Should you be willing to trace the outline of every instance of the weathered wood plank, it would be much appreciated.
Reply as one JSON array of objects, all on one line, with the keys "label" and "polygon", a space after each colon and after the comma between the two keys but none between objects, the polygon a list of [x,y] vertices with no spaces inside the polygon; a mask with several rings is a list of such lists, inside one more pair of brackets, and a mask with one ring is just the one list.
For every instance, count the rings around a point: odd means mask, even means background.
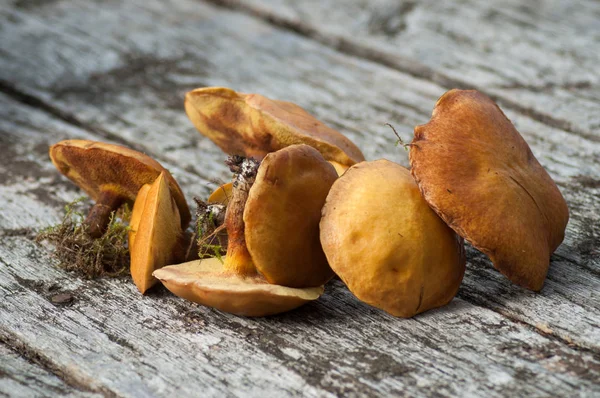
[{"label": "weathered wood plank", "polygon": [[37,398],[58,396],[65,397],[99,397],[102,395],[77,390],[63,381],[52,373],[23,358],[3,344],[0,344],[0,396],[16,398]]},{"label": "weathered wood plank", "polygon": [[[391,122],[408,136],[414,125],[425,122],[436,99],[445,88],[372,63],[342,55],[311,41],[240,14],[218,9],[192,1],[180,1],[169,10],[169,17],[163,16],[163,2],[132,2],[104,4],[99,16],[95,5],[56,3],[25,10],[5,8],[2,15],[7,39],[0,44],[4,55],[0,77],[23,92],[36,95],[54,114],[68,115],[101,135],[122,140],[205,177],[226,178],[219,151],[205,139],[197,134],[181,110],[181,95],[187,90],[201,84],[224,85],[297,102],[356,141],[370,159],[384,157],[407,164],[405,155],[393,145],[392,135],[383,122]],[[600,344],[598,304],[599,265],[597,255],[600,223],[596,204],[600,195],[600,149],[598,143],[548,126],[510,110],[508,115],[527,139],[536,155],[560,185],[572,211],[567,237],[552,265],[547,289],[540,295],[533,295],[513,286],[476,256],[469,266],[462,297],[544,330],[551,330],[558,336],[579,345],[597,349]],[[83,32],[79,27],[83,25],[91,28]]]},{"label": "weathered wood plank", "polygon": [[505,106],[525,112],[548,124],[598,140],[596,132],[600,126],[600,71],[597,65],[600,61],[600,2],[589,0],[574,2],[558,0],[528,3],[517,0],[488,1],[482,0],[439,1],[353,0],[344,2],[343,8],[335,2],[312,0],[307,1],[277,0],[266,2],[258,0],[209,0],[213,3],[244,10],[280,26],[299,32],[350,54],[360,56],[436,82],[446,87],[460,87],[477,88],[498,98]]},{"label": "weathered wood plank", "polygon": [[[71,137],[92,138],[92,134],[73,127],[42,112],[0,96],[0,136],[12,156],[0,156],[0,166],[8,178],[0,184],[0,213],[3,217],[17,210],[13,204],[35,202],[17,217],[1,220],[0,237],[0,339],[49,364],[71,382],[108,395],[131,396],[195,395],[201,390],[205,396],[357,396],[361,395],[480,396],[592,396],[599,392],[600,360],[598,354],[568,346],[557,340],[542,335],[533,328],[507,319],[500,314],[459,299],[444,309],[429,312],[410,320],[394,318],[359,302],[337,281],[329,285],[323,298],[289,314],[263,319],[247,319],[233,316],[183,301],[161,289],[142,298],[129,279],[82,280],[57,268],[48,251],[33,242],[26,229],[58,220],[62,200],[77,196],[78,192],[67,184],[38,184],[53,167],[45,159],[46,146],[68,130]],[[74,299],[66,305],[52,304],[52,296],[68,292]],[[183,190],[189,191],[203,179],[191,175],[182,181]]]}]

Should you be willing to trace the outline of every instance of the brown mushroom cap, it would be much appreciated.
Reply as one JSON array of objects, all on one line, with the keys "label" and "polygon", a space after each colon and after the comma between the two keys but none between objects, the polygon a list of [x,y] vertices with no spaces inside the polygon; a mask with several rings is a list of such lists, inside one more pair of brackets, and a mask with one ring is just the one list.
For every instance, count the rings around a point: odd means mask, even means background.
[{"label": "brown mushroom cap", "polygon": [[319,150],[327,160],[332,160],[347,166],[364,160],[362,153],[349,139],[316,119],[299,106],[289,102],[272,100],[257,94],[248,94],[238,93],[230,89],[217,87],[195,89],[187,94],[185,100],[186,113],[198,130],[214,142],[226,153],[262,158],[269,152],[273,152],[293,144],[307,144]]},{"label": "brown mushroom cap", "polygon": [[135,203],[130,226],[134,232],[130,234],[129,242],[131,258],[131,274],[134,282],[142,294],[158,281],[151,276],[153,271],[169,264],[183,260],[182,242],[183,236],[178,208],[171,194],[165,172],[162,172],[153,184],[142,187]]},{"label": "brown mushroom cap", "polygon": [[160,280],[174,294],[188,300],[238,315],[251,317],[264,316],[280,313],[294,309],[309,301],[316,300],[323,292],[323,287],[318,287],[299,289],[269,284],[264,279],[257,277],[244,277],[224,270],[222,262],[215,258],[210,258],[162,268],[154,272],[154,276]]},{"label": "brown mushroom cap", "polygon": [[450,90],[438,100],[429,123],[415,127],[415,136],[410,151],[410,161],[413,174],[425,199],[446,223],[475,247],[490,257],[495,267],[515,283],[536,291],[542,288],[548,270],[551,253],[562,243],[568,219],[568,209],[565,201],[553,180],[535,158],[526,142],[500,109],[490,98],[476,91]]},{"label": "brown mushroom cap", "polygon": [[465,259],[462,240],[433,212],[422,197],[416,184],[409,171],[401,166],[386,160],[363,162],[353,166],[333,184],[324,207],[321,223],[321,241],[329,263],[336,273],[360,300],[400,317],[410,317],[421,312],[444,305],[452,300],[458,289],[465,271]]},{"label": "brown mushroom cap", "polygon": [[122,146],[85,140],[64,140],[50,147],[49,153],[52,161],[57,169],[85,191],[96,202],[102,201],[109,197],[118,199],[120,203],[124,202],[133,203],[140,188],[145,184],[151,183],[164,171],[172,193],[180,212],[182,228],[186,228],[191,218],[191,215],[184,196],[179,186],[173,177],[156,161],[144,154]]},{"label": "brown mushroom cap", "polygon": [[332,165],[325,160],[318,151],[308,145],[293,145],[267,155],[260,165],[255,181],[250,190],[243,217],[245,225],[245,237],[248,250],[257,269],[270,283],[293,287],[309,287],[323,285],[334,275],[328,264],[319,239],[319,222],[321,218],[321,211],[330,188],[337,178],[337,173]]}]

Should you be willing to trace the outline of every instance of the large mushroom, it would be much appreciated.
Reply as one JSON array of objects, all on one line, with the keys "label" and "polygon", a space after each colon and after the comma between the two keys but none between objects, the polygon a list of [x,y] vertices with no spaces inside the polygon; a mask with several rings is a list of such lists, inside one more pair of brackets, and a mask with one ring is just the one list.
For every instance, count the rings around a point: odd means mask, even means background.
[{"label": "large mushroom", "polygon": [[475,247],[490,257],[495,267],[516,284],[537,291],[542,288],[548,269],[551,254],[562,242],[569,215],[567,205],[555,183],[538,161],[523,138],[496,104],[485,95],[476,91],[451,90],[443,95],[436,103],[431,120],[426,124],[416,127],[414,139],[410,147],[410,161],[413,174],[425,199],[446,223]]},{"label": "large mushroom", "polygon": [[465,262],[463,242],[430,208],[422,197],[414,180],[407,169],[386,159],[370,162],[362,162],[351,167],[333,185],[325,203],[320,224],[320,238],[330,266],[355,296],[366,303],[399,317],[411,317],[421,312],[447,304],[456,295],[464,274]]},{"label": "large mushroom", "polygon": [[132,204],[142,186],[153,182],[162,172],[166,172],[166,178],[180,213],[182,230],[186,228],[190,221],[191,215],[184,196],[179,186],[173,177],[156,161],[144,154],[122,146],[85,140],[65,140],[51,146],[49,152],[51,160],[58,170],[85,191],[96,202],[90,211],[85,221],[90,235],[95,238],[101,236],[105,231],[110,219],[110,214],[125,203]]},{"label": "large mushroom", "polygon": [[181,226],[181,220],[178,208],[172,195],[165,172],[161,172],[158,178],[151,184],[146,184],[140,189],[133,208],[130,224],[129,240],[131,276],[139,291],[143,294],[158,281],[152,276],[152,272],[166,265],[182,261],[185,257],[185,236]]},{"label": "large mushroom", "polygon": [[340,171],[358,162],[363,161],[364,157],[359,148],[339,132],[327,126],[308,113],[302,108],[290,102],[273,100],[260,95],[239,93],[228,88],[214,87],[196,89],[186,94],[185,101],[186,113],[197,129],[218,145],[225,153],[259,158],[290,145],[299,144],[306,144],[315,148]]},{"label": "large mushroom", "polygon": [[168,266],[154,272],[154,276],[175,294],[193,301],[239,315],[252,316],[263,316],[290,310],[310,300],[317,299],[323,291],[322,285],[334,275],[328,264],[319,241],[319,227],[320,213],[329,189],[337,177],[334,167],[327,163],[317,150],[305,145],[293,145],[268,155],[261,161],[233,156],[228,163],[234,173],[233,188],[225,216],[225,224],[228,235],[227,253],[222,264],[215,257],[178,265]]}]

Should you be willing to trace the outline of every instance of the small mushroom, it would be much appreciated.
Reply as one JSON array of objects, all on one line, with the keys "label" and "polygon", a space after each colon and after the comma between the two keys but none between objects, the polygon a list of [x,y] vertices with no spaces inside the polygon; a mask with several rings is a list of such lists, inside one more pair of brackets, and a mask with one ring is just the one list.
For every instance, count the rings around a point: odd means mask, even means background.
[{"label": "small mushroom", "polygon": [[235,156],[227,162],[234,173],[233,187],[225,216],[225,224],[228,236],[227,253],[222,264],[214,258],[165,267],[154,272],[154,276],[175,294],[193,301],[239,315],[252,316],[263,316],[290,310],[308,301],[318,298],[323,291],[322,285],[333,276],[333,272],[328,265],[319,240],[319,227],[320,213],[329,189],[337,177],[334,167],[327,163],[317,150],[305,145],[293,145],[268,155],[260,162]]},{"label": "small mushroom", "polygon": [[185,260],[185,236],[182,230],[179,210],[171,193],[165,172],[161,172],[158,178],[151,184],[144,185],[139,192],[134,205],[130,224],[129,243],[131,260],[130,267],[132,278],[139,291],[143,294],[158,281],[152,276],[152,272],[166,265]]},{"label": "small mushroom", "polygon": [[363,161],[364,157],[359,148],[339,132],[327,126],[308,113],[302,108],[290,102],[272,100],[257,94],[245,94],[236,92],[230,89],[217,87],[208,87],[194,90],[187,93],[185,100],[186,113],[197,129],[213,141],[226,153],[233,155],[243,155],[261,159],[267,154],[294,144],[306,144],[319,150],[325,159],[336,162],[340,168],[346,168],[358,162]]},{"label": "small mushroom", "polygon": [[542,288],[548,270],[551,254],[562,242],[569,216],[567,205],[555,183],[538,161],[523,138],[496,104],[486,96],[476,91],[451,90],[443,95],[436,103],[431,119],[427,124],[416,127],[414,139],[410,147],[410,160],[412,172],[426,201],[447,224],[476,248],[488,255],[497,269],[518,285],[537,291]]},{"label": "small mushroom", "polygon": [[398,164],[385,160],[362,162],[351,167],[333,185],[327,197],[320,226],[320,239],[330,265],[357,298],[395,316],[410,317],[427,310],[448,304],[457,292],[465,271],[465,258],[462,240],[433,212],[422,197],[416,184],[409,171]]},{"label": "small mushroom", "polygon": [[[96,202],[85,220],[90,236],[96,238],[102,235],[106,229],[112,212],[116,210],[124,203],[132,204],[138,192],[143,185],[151,183],[158,177],[161,172],[166,171],[160,164],[148,156],[141,153],[122,146],[85,140],[64,140],[50,147],[50,158],[57,169],[85,191]],[[167,171],[166,178],[181,215],[181,225],[184,230],[187,226],[191,217],[185,198],[179,186],[172,176]]]},{"label": "small mushroom", "polygon": [[223,205],[227,205],[232,195],[233,187],[233,182],[228,183],[224,184],[219,187],[214,191],[211,194],[208,198],[207,203],[218,203]]}]

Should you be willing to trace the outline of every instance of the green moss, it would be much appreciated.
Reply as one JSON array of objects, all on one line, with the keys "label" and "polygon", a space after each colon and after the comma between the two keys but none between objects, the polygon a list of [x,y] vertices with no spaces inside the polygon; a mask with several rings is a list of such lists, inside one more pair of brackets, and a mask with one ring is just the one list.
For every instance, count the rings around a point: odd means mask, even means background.
[{"label": "green moss", "polygon": [[128,236],[129,228],[128,223],[131,213],[127,205],[123,206],[119,211],[112,213],[106,233],[98,239],[91,238],[87,232],[87,226],[82,222],[86,219],[83,210],[83,202],[85,198],[80,198],[65,206],[65,215],[60,223],[40,231],[36,238],[37,242],[46,241],[55,246],[54,256],[59,260],[59,266],[69,271],[74,271],[87,278],[94,278],[102,276],[119,276],[127,273],[129,268],[129,259]]},{"label": "green moss", "polygon": [[222,262],[222,256],[226,255],[227,245],[227,237],[224,224],[225,206],[216,204],[208,204],[197,198],[194,198],[197,205],[196,216],[196,229],[195,233],[197,238],[198,254],[199,258],[215,257]]}]

